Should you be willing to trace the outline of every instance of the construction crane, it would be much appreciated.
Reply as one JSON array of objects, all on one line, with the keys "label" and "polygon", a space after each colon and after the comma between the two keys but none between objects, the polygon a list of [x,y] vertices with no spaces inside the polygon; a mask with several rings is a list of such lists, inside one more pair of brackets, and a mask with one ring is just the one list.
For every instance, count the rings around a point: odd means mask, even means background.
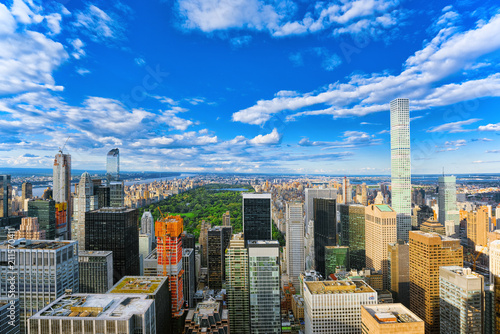
[{"label": "construction crane", "polygon": [[65,142],[63,146],[59,148],[59,152],[62,154],[65,147],[71,136],[68,136],[68,137]]},{"label": "construction crane", "polygon": [[472,264],[472,270],[476,272],[477,262],[482,253],[471,250],[467,254],[467,258]]}]

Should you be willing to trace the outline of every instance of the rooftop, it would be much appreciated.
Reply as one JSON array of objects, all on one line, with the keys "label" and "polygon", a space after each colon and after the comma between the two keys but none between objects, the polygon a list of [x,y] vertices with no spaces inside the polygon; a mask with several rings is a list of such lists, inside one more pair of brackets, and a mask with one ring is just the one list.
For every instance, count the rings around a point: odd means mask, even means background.
[{"label": "rooftop", "polygon": [[279,242],[276,240],[249,240],[248,242],[248,246],[271,246],[276,247],[274,246],[279,246]]},{"label": "rooftop", "polygon": [[87,251],[83,250],[78,252],[79,257],[84,257],[82,256],[88,257],[95,256],[95,257],[99,256],[100,257],[107,256],[112,254],[112,251]]},{"label": "rooftop", "polygon": [[0,249],[9,249],[13,248],[18,249],[42,249],[53,250],[58,249],[71,244],[76,244],[76,241],[67,241],[45,240],[27,240],[24,238],[15,240],[12,244],[6,241],[0,243]]},{"label": "rooftop", "polygon": [[371,293],[376,291],[373,289],[363,281],[356,281],[346,280],[344,281],[306,281],[305,284],[309,290],[313,294],[334,294],[357,293]]},{"label": "rooftop", "polygon": [[394,212],[394,211],[389,205],[381,204],[379,205],[375,205],[375,207],[379,209],[382,212]]},{"label": "rooftop", "polygon": [[74,294],[72,295],[66,295],[61,297],[31,317],[31,319],[64,318],[89,318],[97,320],[125,320],[130,319],[133,315],[145,313],[151,306],[154,300],[146,299],[146,296],[134,295],[120,295],[98,294]]},{"label": "rooftop", "polygon": [[108,291],[108,293],[131,294],[152,294],[156,293],[159,288],[163,283],[167,281],[167,277],[141,276],[127,276],[122,278],[119,282]]},{"label": "rooftop", "polygon": [[424,322],[412,312],[403,305],[398,303],[393,304],[362,305],[363,308],[380,324],[408,323],[413,322]]}]

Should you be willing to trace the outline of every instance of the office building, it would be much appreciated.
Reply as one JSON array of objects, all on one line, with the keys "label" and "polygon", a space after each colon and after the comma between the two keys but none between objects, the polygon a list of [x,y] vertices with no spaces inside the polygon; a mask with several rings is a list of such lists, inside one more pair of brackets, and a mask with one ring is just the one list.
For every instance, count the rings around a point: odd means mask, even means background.
[{"label": "office building", "polygon": [[439,268],[439,288],[440,292],[439,296],[440,304],[439,310],[440,314],[440,334],[472,333],[483,334],[483,315],[484,309],[483,304],[484,282],[483,276],[471,271],[471,269],[458,266],[444,266]]},{"label": "office building", "polygon": [[79,244],[79,250],[85,250],[85,221],[86,213],[97,209],[98,199],[94,194],[93,189],[94,191],[93,183],[90,175],[87,171],[81,176],[76,197],[75,203],[77,203],[77,207],[75,211],[77,212],[77,217],[76,221],[77,229],[73,235],[74,240],[78,240]]},{"label": "office building", "polygon": [[0,218],[5,218],[11,216],[12,212],[12,196],[11,175],[0,175]]},{"label": "office building", "polygon": [[154,220],[151,212],[147,211],[145,211],[142,216],[141,219],[141,234],[150,234],[153,238],[155,234],[154,231]]},{"label": "office building", "polygon": [[139,254],[143,256],[143,260],[144,259],[151,253],[152,249],[152,236],[148,234],[139,234]]},{"label": "office building", "polygon": [[133,298],[142,297],[154,301],[154,314],[156,330],[156,334],[168,334],[172,333],[173,326],[171,315],[170,294],[168,284],[168,278],[164,277],[127,276],[125,276],[108,291],[107,294],[113,296],[120,295],[129,296],[133,296]]},{"label": "office building", "polygon": [[304,240],[304,231],[303,208],[302,203],[286,203],[286,265],[289,278],[293,283],[296,288],[298,288],[298,276],[304,271],[305,267]]},{"label": "office building", "polygon": [[18,262],[13,267],[5,266],[0,266],[0,285],[1,295],[5,296],[12,291],[11,282],[8,278],[12,276],[16,277],[15,290],[19,299],[20,329],[22,334],[27,334],[26,320],[44,307],[64,294],[65,290],[79,291],[79,277],[78,260],[76,256],[77,250],[77,241],[35,241],[23,239],[19,239],[12,243],[6,242],[0,243],[0,262],[5,263],[12,261]]},{"label": "office building", "polygon": [[304,282],[304,288],[303,295],[305,303],[305,334],[314,334],[361,333],[361,305],[372,305],[377,303],[377,292],[363,281],[357,281],[347,280],[345,281],[312,281]]},{"label": "office building", "polygon": [[124,199],[125,195],[124,188],[124,182],[122,181],[113,181],[109,183],[110,193],[110,206],[113,207],[117,207],[119,208],[124,207]]},{"label": "office building", "polygon": [[232,233],[232,227],[216,226],[208,230],[208,284],[211,289],[222,289],[222,284],[225,279],[225,251],[229,244]]},{"label": "office building", "polygon": [[107,161],[106,168],[107,174],[106,174],[108,182],[109,184],[113,181],[118,181],[120,177],[119,175],[120,169],[119,149],[117,148],[110,150],[107,154]]},{"label": "office building", "polygon": [[229,226],[227,227],[231,226],[230,219],[230,213],[228,210],[227,212],[223,214],[222,219],[223,226]]},{"label": "office building", "polygon": [[475,248],[477,246],[487,246],[487,234],[489,231],[489,218],[488,207],[482,206],[474,211],[467,212],[467,236],[469,247]]},{"label": "office building", "polygon": [[337,268],[345,268],[350,269],[349,256],[349,247],[345,246],[325,246],[325,277],[327,277],[331,274],[335,273]]},{"label": "office building", "polygon": [[96,188],[94,188],[94,194],[97,195],[98,201],[98,209],[105,207],[110,207],[110,189],[109,185],[100,185]]},{"label": "office building", "polygon": [[230,327],[232,333],[250,334],[249,305],[250,298],[249,293],[248,257],[248,251],[245,247],[244,239],[241,233],[234,235],[226,252],[226,296],[229,311]]},{"label": "office building", "polygon": [[82,293],[106,293],[113,285],[113,255],[111,251],[79,251],[78,255],[79,273],[80,277],[79,292]]},{"label": "office building", "polygon": [[437,221],[433,219],[428,219],[420,225],[420,230],[424,232],[428,232],[428,233],[432,232],[440,234],[446,236],[446,230],[444,225],[442,225]]},{"label": "office building", "polygon": [[245,241],[246,243],[250,240],[272,240],[272,214],[271,209],[272,203],[271,194],[266,194],[242,193],[243,201],[242,215],[243,223],[243,229]]},{"label": "office building", "polygon": [[61,149],[55,156],[53,168],[53,198],[56,203],[66,203],[67,205],[66,217],[67,229],[67,239],[71,241],[71,218],[73,214],[72,210],[73,208],[71,182],[71,154],[64,154]]},{"label": "office building", "polygon": [[66,202],[62,202],[64,203],[56,203],[55,205],[56,227],[56,238],[59,238],[64,240],[68,240],[68,227],[67,216],[68,206]]},{"label": "office building", "polygon": [[438,216],[440,224],[444,226],[447,221],[453,221],[455,229],[454,234],[459,232],[459,227],[460,221],[459,216],[459,212],[457,208],[456,183],[456,176],[440,176],[438,180],[439,187],[438,194],[439,215]]},{"label": "office building", "polygon": [[366,266],[369,268],[373,268],[377,271],[382,271],[383,279],[383,289],[386,290],[389,288],[389,271],[387,245],[390,243],[395,243],[397,240],[397,214],[389,205],[371,205],[365,208],[365,214],[366,258]]},{"label": "office building", "polygon": [[408,241],[408,233],[411,229],[411,170],[410,147],[410,128],[409,105],[409,99],[402,98],[398,98],[390,102],[391,143],[391,196],[392,200],[391,205],[394,210],[397,214],[397,227],[398,231],[397,235],[397,239]]},{"label": "office building", "polygon": [[26,199],[31,199],[33,196],[32,188],[32,183],[28,182],[24,182],[23,184],[22,182],[22,200],[23,206]]},{"label": "office building", "polygon": [[344,176],[343,181],[343,185],[342,189],[343,191],[342,196],[343,200],[343,204],[348,204],[352,203],[352,187],[348,178]]},{"label": "office building", "polygon": [[186,231],[184,231],[181,237],[183,250],[185,248],[189,248],[195,250],[196,248],[195,236],[192,234],[186,233]]},{"label": "office building", "polygon": [[188,306],[188,308],[192,308],[194,305],[194,294],[196,291],[197,284],[196,280],[195,259],[195,250],[191,248],[183,248],[183,259],[182,263],[184,272],[183,277],[183,287],[184,299]]},{"label": "office building", "polygon": [[181,311],[184,303],[183,282],[183,269],[182,258],[183,254],[182,247],[181,235],[183,231],[183,219],[179,216],[168,216],[155,222],[155,234],[157,241],[156,255],[157,257],[157,271],[159,276],[167,276],[169,280],[171,296],[171,301],[172,314],[176,314]]},{"label": "office building", "polygon": [[339,241],[340,245],[349,247],[349,258],[350,268],[354,268],[360,270],[366,267],[365,238],[365,206],[357,204],[352,204],[346,205],[343,204],[339,205],[340,219],[340,239]]},{"label": "office building", "polygon": [[325,246],[335,246],[336,244],[337,219],[336,214],[336,200],[334,199],[315,198],[313,201],[314,209],[314,251],[315,255],[314,259],[316,270],[325,276]]},{"label": "office building", "polygon": [[257,334],[264,333],[268,334],[273,333],[281,333],[281,319],[280,308],[281,304],[280,289],[280,267],[279,262],[280,254],[278,241],[274,240],[252,240],[248,241],[249,275],[250,279],[249,283],[250,291],[250,326],[252,334]]},{"label": "office building", "polygon": [[16,298],[0,297],[0,333],[5,334],[20,334],[20,327],[19,304],[19,300]]},{"label": "office building", "polygon": [[410,231],[409,251],[410,267],[410,309],[425,322],[426,334],[440,333],[439,310],[439,267],[444,266],[461,266],[463,263],[463,250],[460,244],[460,240],[447,237],[434,233],[427,233],[419,231]]},{"label": "office building", "polygon": [[56,225],[56,217],[55,200],[29,200],[28,205],[28,216],[38,218],[38,223],[40,229],[45,231],[45,235],[46,239],[51,240],[55,239]]},{"label": "office building", "polygon": [[361,203],[361,205],[366,206],[368,205],[368,194],[367,187],[366,183],[362,183]]},{"label": "office building", "polygon": [[197,304],[196,309],[190,309],[185,319],[184,334],[206,333],[209,334],[230,333],[229,324],[228,310],[221,307],[220,303],[214,300],[207,300]]},{"label": "office building", "polygon": [[389,289],[393,294],[397,301],[408,307],[410,306],[409,299],[410,290],[409,289],[410,284],[409,275],[409,245],[400,239],[397,243],[388,243],[388,268],[389,270],[388,275]]},{"label": "office building", "polygon": [[113,251],[113,282],[115,283],[121,279],[124,275],[137,275],[140,273],[139,252],[139,242],[138,233],[139,229],[138,222],[138,213],[136,209],[114,208],[103,208],[93,211],[87,212],[85,218],[85,250],[90,251]]},{"label": "office building", "polygon": [[396,333],[415,334],[425,334],[425,325],[423,321],[403,305],[401,304],[395,304],[362,305],[361,307],[362,329],[361,334],[392,334]]},{"label": "office building", "polygon": [[205,268],[207,267],[208,253],[208,231],[211,227],[210,223],[206,222],[202,220],[200,231],[199,241],[201,248],[202,252],[201,257],[201,267]]},{"label": "office building", "polygon": [[19,230],[15,232],[15,239],[19,239],[23,238],[31,240],[46,240],[45,234],[45,230],[40,230],[38,222],[38,218],[34,217],[23,217],[21,220],[21,225]]},{"label": "office building", "polygon": [[314,219],[314,198],[320,198],[337,199],[337,189],[331,188],[322,189],[314,188],[305,188],[305,223],[306,227],[308,226],[310,221]]},{"label": "office building", "polygon": [[106,333],[131,333],[156,334],[156,330],[154,301],[149,299],[145,296],[131,294],[127,295],[93,294],[82,294],[78,293],[63,296],[47,305],[28,320],[29,334],[54,334]]}]

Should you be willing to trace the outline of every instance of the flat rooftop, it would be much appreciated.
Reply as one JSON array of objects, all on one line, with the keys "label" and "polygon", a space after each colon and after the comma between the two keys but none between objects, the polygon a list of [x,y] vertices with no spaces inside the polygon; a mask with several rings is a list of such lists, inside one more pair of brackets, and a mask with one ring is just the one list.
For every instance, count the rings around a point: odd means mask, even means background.
[{"label": "flat rooftop", "polygon": [[127,294],[154,294],[161,286],[161,285],[167,281],[167,277],[141,276],[127,276],[122,278],[119,282],[108,291],[108,293]]},{"label": "flat rooftop", "polygon": [[143,314],[150,308],[154,300],[145,298],[148,296],[134,295],[87,294],[74,294],[72,295],[66,295],[61,297],[30,318],[33,319],[67,319],[72,318],[76,320],[84,318],[96,320],[127,320],[136,314]]},{"label": "flat rooftop", "polygon": [[306,286],[312,294],[334,294],[357,293],[372,293],[376,291],[368,285],[363,281],[355,281],[347,280],[345,281],[306,281],[305,284]]},{"label": "flat rooftop", "polygon": [[248,246],[255,247],[257,247],[262,246],[260,247],[273,246],[271,247],[279,246],[279,242],[276,240],[249,240],[248,242]]},{"label": "flat rooftop", "polygon": [[383,204],[378,204],[380,205],[376,205],[374,206],[380,210],[380,211],[385,212],[394,212],[394,211],[389,205]]},{"label": "flat rooftop", "polygon": [[214,301],[205,301],[197,304],[196,310],[199,312],[199,315],[211,315],[219,312],[220,305],[218,302]]},{"label": "flat rooftop", "polygon": [[413,322],[423,322],[423,320],[421,319],[403,305],[399,303],[394,303],[392,304],[363,305],[361,306],[380,324],[408,323]]},{"label": "flat rooftop", "polygon": [[78,253],[79,257],[93,257],[91,256],[100,257],[104,257],[112,254],[112,251],[87,251],[83,250],[85,251],[79,251]]},{"label": "flat rooftop", "polygon": [[18,239],[13,243],[9,244],[9,242],[5,241],[0,243],[0,249],[41,249],[54,250],[72,244],[76,244],[76,241],[71,240],[69,241],[42,240],[27,240],[24,238]]}]

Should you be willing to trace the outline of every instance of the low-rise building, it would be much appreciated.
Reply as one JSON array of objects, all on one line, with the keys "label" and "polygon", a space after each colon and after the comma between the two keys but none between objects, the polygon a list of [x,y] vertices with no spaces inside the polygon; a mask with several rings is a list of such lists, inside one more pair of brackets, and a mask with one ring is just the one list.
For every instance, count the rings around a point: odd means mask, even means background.
[{"label": "low-rise building", "polygon": [[425,334],[425,324],[423,320],[418,317],[407,308],[401,304],[367,305],[361,306],[362,327],[362,334],[392,334],[396,333],[415,334]]}]

